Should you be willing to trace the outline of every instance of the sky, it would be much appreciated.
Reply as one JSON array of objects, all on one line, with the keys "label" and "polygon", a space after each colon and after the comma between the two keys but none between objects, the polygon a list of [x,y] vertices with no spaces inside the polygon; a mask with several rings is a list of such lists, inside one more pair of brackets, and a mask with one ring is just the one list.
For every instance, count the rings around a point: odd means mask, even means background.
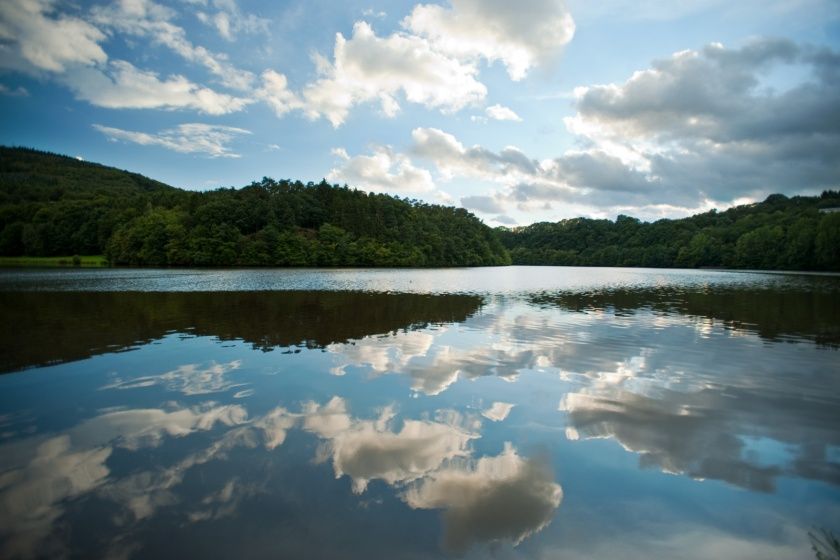
[{"label": "sky", "polygon": [[651,221],[761,200],[771,193],[812,194],[840,187],[840,0],[691,0],[663,2],[648,0],[450,0],[439,3],[392,1],[117,0],[113,1],[1,0],[0,5],[0,144],[38,148],[134,171],[178,187],[197,190],[246,185],[265,176],[342,184],[361,189],[467,208],[491,226],[513,226],[583,216],[613,219],[621,213]]}]

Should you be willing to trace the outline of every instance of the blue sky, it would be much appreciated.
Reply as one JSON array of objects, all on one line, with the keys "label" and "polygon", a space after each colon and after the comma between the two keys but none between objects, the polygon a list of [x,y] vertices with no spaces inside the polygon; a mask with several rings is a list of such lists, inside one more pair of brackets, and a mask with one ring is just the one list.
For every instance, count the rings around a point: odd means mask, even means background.
[{"label": "blue sky", "polygon": [[461,0],[439,3],[353,1],[259,2],[243,0],[132,0],[73,3],[45,0],[4,0],[0,5],[0,143],[50,150],[135,171],[189,190],[243,185],[264,176],[344,183],[360,188],[467,207],[490,225],[519,225],[582,215],[614,218],[619,212],[649,219],[678,216],[760,199],[773,192],[814,194],[840,185],[840,4],[837,0],[651,1]]}]

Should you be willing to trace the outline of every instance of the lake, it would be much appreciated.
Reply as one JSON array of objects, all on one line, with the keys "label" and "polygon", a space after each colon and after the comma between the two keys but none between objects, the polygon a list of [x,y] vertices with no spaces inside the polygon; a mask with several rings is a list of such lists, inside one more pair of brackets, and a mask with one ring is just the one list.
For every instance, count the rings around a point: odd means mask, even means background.
[{"label": "lake", "polygon": [[530,267],[433,270],[1,270],[0,280],[0,557],[9,558],[61,557],[156,558],[756,558],[814,559],[807,532],[816,528],[840,530],[840,276],[713,271]]}]

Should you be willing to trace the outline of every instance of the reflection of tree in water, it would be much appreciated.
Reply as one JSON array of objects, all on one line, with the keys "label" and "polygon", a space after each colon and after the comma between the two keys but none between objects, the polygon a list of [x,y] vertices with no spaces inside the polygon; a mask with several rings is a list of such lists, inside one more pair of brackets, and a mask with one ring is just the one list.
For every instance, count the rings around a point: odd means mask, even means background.
[{"label": "reflection of tree in water", "polygon": [[264,351],[280,347],[299,346],[322,348],[330,344],[405,329],[421,328],[431,323],[461,322],[478,310],[482,301],[478,296],[370,293],[354,292],[289,292],[36,292],[0,293],[0,303],[4,316],[0,326],[0,371],[9,371],[39,365],[83,359],[99,353],[122,350],[176,332],[217,337],[222,340],[243,340]]},{"label": "reflection of tree in water", "polygon": [[617,315],[631,314],[639,310],[706,318],[721,322],[728,328],[753,332],[766,339],[774,340],[785,337],[799,337],[814,341],[818,344],[835,347],[840,344],[840,285],[835,278],[821,278],[789,288],[771,287],[766,289],[717,286],[709,289],[681,289],[673,287],[607,290],[594,292],[566,292],[537,294],[530,298],[531,303],[542,306],[556,306],[568,310],[582,312],[594,310],[611,311]]}]

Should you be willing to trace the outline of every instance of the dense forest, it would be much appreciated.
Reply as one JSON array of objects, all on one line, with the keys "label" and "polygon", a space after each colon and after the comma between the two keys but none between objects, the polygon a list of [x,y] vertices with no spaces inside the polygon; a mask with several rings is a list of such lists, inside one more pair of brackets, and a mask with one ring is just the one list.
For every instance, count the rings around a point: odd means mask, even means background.
[{"label": "dense forest", "polygon": [[763,202],[735,207],[721,212],[714,210],[682,219],[672,220],[664,219],[649,223],[623,215],[614,220],[578,218],[552,223],[539,223],[516,229],[496,228],[501,240],[509,251],[514,264],[651,267],[717,267],[741,269],[812,270],[840,271],[840,212],[831,210],[840,207],[840,192],[827,191],[818,197],[771,195]]},{"label": "dense forest", "polygon": [[515,228],[490,228],[466,210],[379,194],[369,194],[344,186],[265,178],[240,189],[224,188],[203,192],[181,190],[133,173],[31,149],[0,147],[0,256],[37,256],[104,255],[115,265],[228,266],[471,266],[516,264],[541,265],[690,267],[840,271],[840,211],[840,193],[828,190],[818,197],[772,195],[762,202],[675,220],[665,219],[650,223],[622,215],[615,220],[579,218]]},{"label": "dense forest", "polygon": [[322,182],[316,184],[266,178],[240,189],[225,188],[204,192],[180,190],[132,173],[53,154],[18,148],[0,148],[0,256],[48,256],[105,254],[113,265],[261,266],[473,266],[510,264],[509,256],[494,231],[465,210],[379,194],[371,194]]}]

